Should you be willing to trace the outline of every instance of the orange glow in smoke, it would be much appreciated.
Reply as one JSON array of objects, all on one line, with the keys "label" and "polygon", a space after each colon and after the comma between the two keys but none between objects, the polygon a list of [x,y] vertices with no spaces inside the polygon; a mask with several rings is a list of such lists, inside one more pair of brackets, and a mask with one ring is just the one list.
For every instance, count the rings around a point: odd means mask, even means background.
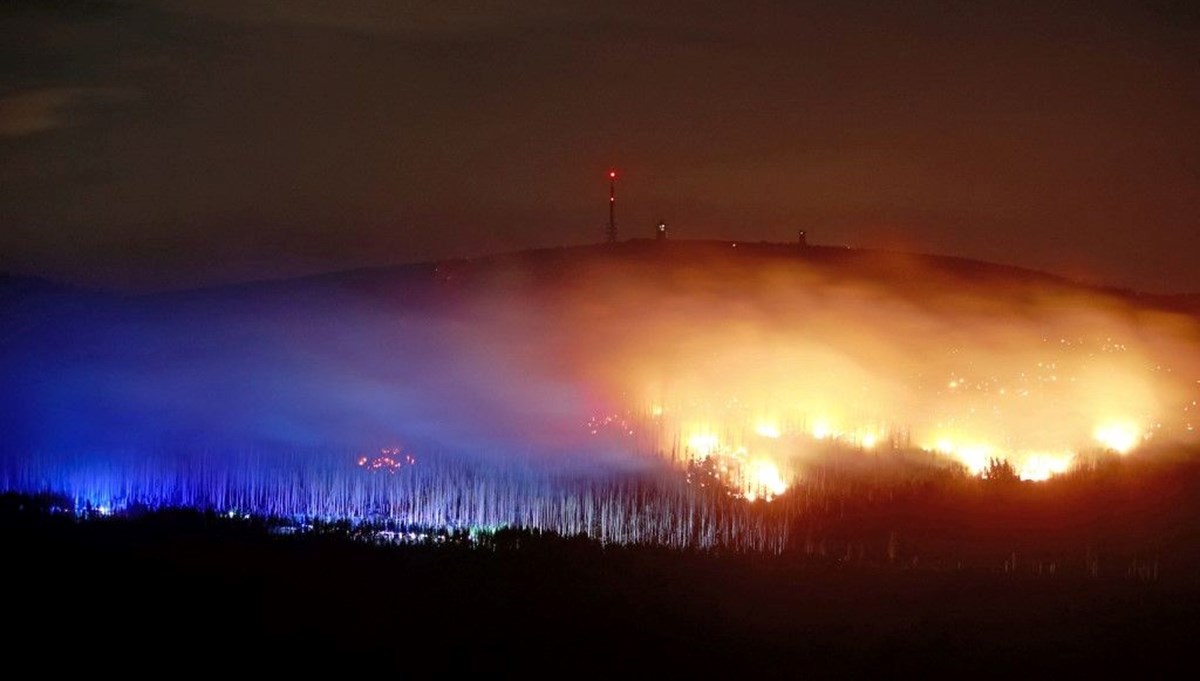
[{"label": "orange glow in smoke", "polygon": [[1193,404],[1200,398],[1200,323],[1189,315],[1142,309],[1139,302],[1062,282],[1002,273],[983,277],[943,271],[918,258],[804,250],[755,255],[753,244],[734,253],[727,242],[714,243],[708,259],[670,259],[670,250],[658,249],[641,259],[600,261],[554,293],[554,319],[572,359],[607,402],[650,425],[635,427],[635,446],[686,466],[706,462],[705,485],[717,474],[727,489],[750,500],[786,494],[831,457],[862,457],[879,465],[900,460],[928,465],[960,465],[971,475],[983,475],[994,461],[1005,462],[1022,479],[1041,482],[1105,452],[1132,454],[1153,438],[1155,445],[1200,443]]}]

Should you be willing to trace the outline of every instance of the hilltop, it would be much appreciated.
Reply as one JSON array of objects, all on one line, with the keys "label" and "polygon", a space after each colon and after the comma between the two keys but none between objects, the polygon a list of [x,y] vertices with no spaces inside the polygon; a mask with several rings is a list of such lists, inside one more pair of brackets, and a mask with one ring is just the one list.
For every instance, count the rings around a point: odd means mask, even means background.
[{"label": "hilltop", "polygon": [[616,243],[530,249],[484,256],[345,270],[313,275],[138,295],[110,294],[63,285],[41,279],[0,274],[0,296],[10,313],[15,302],[35,299],[57,303],[81,296],[94,303],[105,299],[121,303],[256,300],[335,293],[390,297],[397,304],[429,303],[447,291],[461,292],[476,281],[494,285],[499,277],[548,289],[582,280],[594,267],[618,265],[650,282],[682,270],[711,268],[724,272],[749,272],[766,266],[803,269],[829,282],[859,280],[922,292],[926,285],[1019,291],[1075,292],[1108,296],[1141,307],[1200,315],[1200,294],[1155,294],[1078,282],[1052,273],[959,257],[833,246],[730,240],[672,240],[632,239]]}]

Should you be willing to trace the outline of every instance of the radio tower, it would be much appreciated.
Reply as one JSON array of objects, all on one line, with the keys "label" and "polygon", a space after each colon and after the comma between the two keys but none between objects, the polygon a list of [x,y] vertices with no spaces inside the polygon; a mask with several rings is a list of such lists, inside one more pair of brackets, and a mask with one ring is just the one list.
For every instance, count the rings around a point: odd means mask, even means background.
[{"label": "radio tower", "polygon": [[617,174],[615,170],[608,171],[608,177],[610,181],[610,202],[609,221],[607,233],[607,243],[616,243],[617,239],[617,231],[615,223],[615,182]]}]

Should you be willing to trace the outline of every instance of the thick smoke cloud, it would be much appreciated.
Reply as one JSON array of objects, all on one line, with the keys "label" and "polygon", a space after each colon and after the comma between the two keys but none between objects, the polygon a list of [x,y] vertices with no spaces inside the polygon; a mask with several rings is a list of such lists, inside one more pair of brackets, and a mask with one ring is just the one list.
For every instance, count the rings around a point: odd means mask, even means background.
[{"label": "thick smoke cloud", "polygon": [[18,339],[5,358],[15,369],[6,381],[7,408],[21,431],[20,449],[40,453],[138,448],[147,450],[276,448],[364,450],[398,446],[463,456],[542,455],[556,440],[555,422],[578,420],[569,386],[537,369],[518,340],[519,326],[504,329],[505,320],[487,319],[473,313],[415,307],[403,298],[415,292],[402,285],[396,298],[357,293],[336,283],[263,293],[237,290],[117,301],[100,300],[96,309],[74,309],[36,320],[36,332]]},{"label": "thick smoke cloud", "polygon": [[824,446],[926,448],[975,467],[992,455],[1022,463],[1032,457],[1067,456],[1104,446],[1103,429],[1118,429],[1130,446],[1195,441],[1195,402],[1200,384],[1200,333],[1194,317],[1146,308],[1118,295],[1088,290],[1032,273],[935,260],[833,250],[718,244],[633,244],[609,250],[573,250],[183,294],[121,299],[63,294],[28,297],[7,312],[4,401],[8,459],[121,450],[166,457],[177,450],[294,452],[340,450],[350,455],[396,446],[421,454],[526,465],[625,467],[650,464],[655,454],[696,455],[691,439],[700,436],[775,462],[790,476]]},{"label": "thick smoke cloud", "polygon": [[1125,451],[1145,445],[1195,442],[1195,401],[1200,393],[1199,335],[1194,317],[1141,307],[1126,296],[1083,289],[1049,277],[958,262],[832,251],[800,256],[766,248],[768,255],[711,258],[681,267],[658,269],[652,264],[599,266],[571,296],[592,302],[563,305],[577,313],[570,326],[587,329],[591,344],[580,341],[579,363],[604,367],[600,374],[614,392],[638,396],[641,408],[656,411],[677,448],[686,448],[689,434],[711,434],[732,447],[771,450],[771,458],[804,456],[813,444],[754,442],[753,431],[802,431],[815,438],[856,446],[887,440],[891,445],[940,451],[976,470],[994,456],[1017,464],[1053,457],[1063,462],[1097,447]]}]

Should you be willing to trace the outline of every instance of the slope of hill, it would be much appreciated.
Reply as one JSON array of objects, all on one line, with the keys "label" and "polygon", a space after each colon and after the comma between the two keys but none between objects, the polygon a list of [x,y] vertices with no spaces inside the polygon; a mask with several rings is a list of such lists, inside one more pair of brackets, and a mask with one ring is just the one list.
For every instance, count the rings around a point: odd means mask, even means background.
[{"label": "slope of hill", "polygon": [[997,286],[1103,294],[1145,307],[1200,315],[1200,294],[1154,294],[1081,283],[1045,272],[957,257],[837,247],[722,240],[670,240],[631,239],[620,243],[535,249],[478,257],[340,271],[287,279],[252,281],[246,283],[142,295],[105,294],[37,279],[0,274],[0,298],[9,314],[15,303],[33,298],[61,302],[75,295],[94,303],[103,301],[137,305],[138,301],[186,304],[204,301],[224,301],[346,294],[391,297],[396,304],[429,303],[441,292],[452,291],[479,280],[494,284],[497,275],[550,288],[590,274],[589,267],[617,264],[628,265],[650,280],[677,269],[722,268],[725,273],[777,266],[803,268],[832,280],[865,279],[903,288],[930,282],[953,286]]}]

